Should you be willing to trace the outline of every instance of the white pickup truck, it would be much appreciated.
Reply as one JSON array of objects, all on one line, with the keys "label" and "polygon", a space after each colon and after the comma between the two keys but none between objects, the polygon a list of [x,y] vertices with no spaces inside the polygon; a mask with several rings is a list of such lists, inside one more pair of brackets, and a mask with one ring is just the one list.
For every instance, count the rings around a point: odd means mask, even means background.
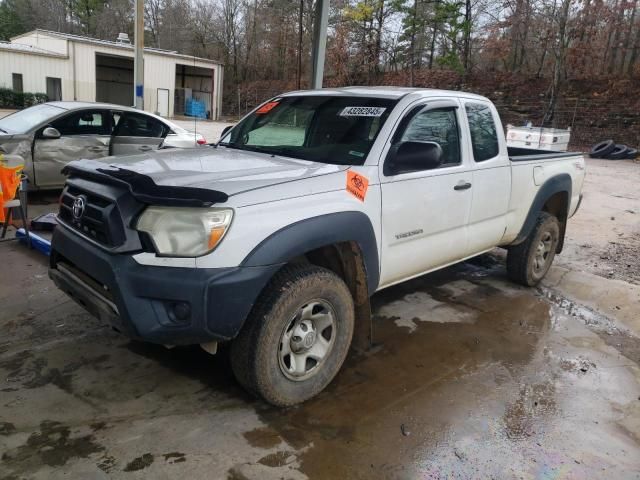
[{"label": "white pickup truck", "polygon": [[494,106],[486,98],[468,93],[421,89],[356,87],[287,93],[265,102],[224,134],[215,148],[157,151],[126,157],[71,162],[64,170],[68,177],[61,199],[58,228],[53,236],[50,275],[56,284],[90,312],[132,338],[167,345],[199,344],[212,353],[220,342],[230,342],[231,365],[240,384],[273,405],[285,406],[302,402],[323,390],[339,371],[354,338],[366,337],[370,322],[370,295],[385,288],[501,246],[508,250],[508,277],[524,285],[535,286],[547,272],[556,253],[561,252],[568,219],[579,207],[586,162],[581,154],[507,148],[501,122]]}]

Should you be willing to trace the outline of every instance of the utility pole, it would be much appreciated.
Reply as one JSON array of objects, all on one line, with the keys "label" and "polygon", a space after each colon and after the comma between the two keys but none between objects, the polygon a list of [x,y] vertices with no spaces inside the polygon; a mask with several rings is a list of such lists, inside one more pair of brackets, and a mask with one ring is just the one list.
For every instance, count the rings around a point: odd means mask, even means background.
[{"label": "utility pole", "polygon": [[143,0],[136,0],[135,13],[135,25],[134,40],[135,46],[134,69],[134,97],[135,101],[134,106],[140,110],[144,110],[144,60],[143,56],[144,42],[144,25]]},{"label": "utility pole", "polygon": [[302,62],[302,56],[303,34],[303,22],[304,0],[300,0],[299,11],[299,15],[298,30],[299,28],[298,37],[298,41],[297,64],[297,89],[300,90],[301,88]]},{"label": "utility pole", "polygon": [[313,39],[312,52],[312,72],[310,85],[312,89],[318,89],[322,88],[327,37],[329,5],[329,0],[317,0],[315,13]]}]

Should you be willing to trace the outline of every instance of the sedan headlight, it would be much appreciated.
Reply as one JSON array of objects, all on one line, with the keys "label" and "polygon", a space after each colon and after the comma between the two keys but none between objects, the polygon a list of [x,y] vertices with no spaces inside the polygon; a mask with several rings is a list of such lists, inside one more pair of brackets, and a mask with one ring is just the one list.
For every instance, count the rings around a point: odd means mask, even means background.
[{"label": "sedan headlight", "polygon": [[230,225],[234,211],[230,209],[149,206],[139,218],[136,227],[137,231],[146,232],[151,237],[157,253],[166,256],[189,257],[201,256],[213,250],[221,241]]}]

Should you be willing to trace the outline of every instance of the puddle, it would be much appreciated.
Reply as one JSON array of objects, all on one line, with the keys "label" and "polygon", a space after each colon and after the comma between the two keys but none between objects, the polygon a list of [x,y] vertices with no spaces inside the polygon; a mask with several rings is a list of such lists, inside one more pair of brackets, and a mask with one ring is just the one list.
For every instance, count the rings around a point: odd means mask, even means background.
[{"label": "puddle", "polygon": [[379,308],[377,312],[378,316],[393,319],[395,324],[399,327],[404,327],[408,328],[410,332],[414,332],[417,327],[416,322],[456,323],[469,322],[473,321],[473,313],[464,310],[460,307],[456,308],[445,303],[435,300],[432,296],[425,292],[416,292],[405,295],[402,299],[393,301]]},{"label": "puddle", "polygon": [[[74,331],[91,331],[92,341],[61,343],[54,348],[24,349],[0,357],[5,415],[0,417],[0,447],[6,446],[1,466],[19,474],[51,472],[62,467],[71,474],[157,477],[163,475],[193,477],[206,470],[211,478],[266,479],[306,477],[346,479],[414,478],[628,478],[640,471],[640,389],[636,364],[640,361],[640,341],[589,309],[585,309],[547,291],[521,288],[506,281],[503,267],[488,256],[384,290],[372,297],[374,349],[363,355],[351,355],[333,383],[317,397],[300,406],[284,410],[272,408],[246,394],[234,381],[224,351],[212,358],[198,348],[172,349],[126,341],[68,317],[64,319]],[[39,322],[62,320],[43,316]]]},{"label": "puddle", "polygon": [[104,447],[96,442],[93,434],[83,435],[72,434],[71,428],[58,422],[52,421],[45,421],[41,423],[39,431],[32,433],[28,438],[25,444],[11,452],[5,452],[2,456],[2,463],[9,468],[26,470],[43,464],[55,468],[63,466],[72,459],[85,458],[93,454],[103,451]]},{"label": "puddle", "polygon": [[[576,312],[560,309],[535,290],[516,287],[496,275],[482,276],[482,269],[471,267],[476,274],[470,280],[466,266],[388,289],[374,296],[374,339],[377,346],[370,354],[349,358],[343,370],[325,392],[303,405],[285,411],[266,408],[259,410],[260,418],[288,444],[305,451],[298,456],[302,471],[310,478],[508,478],[558,476],[562,472],[572,478],[591,478],[594,472],[628,473],[640,467],[640,457],[627,452],[639,452],[633,431],[621,437],[619,424],[607,413],[613,406],[602,391],[622,402],[637,399],[637,385],[622,371],[596,367],[596,361],[571,342],[577,337],[589,340],[590,348],[607,348],[584,324],[599,324],[600,320],[583,313],[588,322],[575,316]],[[583,423],[589,421],[589,437],[583,438]],[[268,459],[279,462],[280,456]]]},{"label": "puddle", "polygon": [[[469,433],[461,419],[471,414],[470,409],[478,409],[493,416],[496,427],[507,431],[505,437],[526,435],[540,416],[553,415],[554,389],[549,383],[522,387],[518,398],[508,405],[495,406],[482,400],[487,388],[505,388],[536,355],[541,354],[551,326],[548,302],[529,291],[515,295],[501,293],[499,289],[466,281],[454,282],[451,288],[445,288],[437,281],[430,285],[421,279],[412,285],[389,288],[374,297],[374,337],[378,347],[373,354],[351,358],[329,388],[318,397],[301,406],[284,411],[265,408],[260,417],[289,444],[297,448],[313,445],[300,459],[303,471],[311,478],[360,478],[394,476],[410,478],[421,471],[420,462],[429,456],[428,452]],[[491,373],[485,384],[469,386],[467,379],[487,370]],[[406,293],[417,284],[421,290]],[[480,302],[484,308],[475,308]]]},{"label": "puddle", "polygon": [[547,299],[557,308],[567,315],[571,316],[579,320],[592,331],[598,335],[603,342],[615,349],[628,359],[637,364],[640,364],[640,338],[634,336],[628,331],[620,327],[614,322],[605,316],[588,307],[579,304],[563,297],[553,290],[546,288],[542,288],[541,290]]}]

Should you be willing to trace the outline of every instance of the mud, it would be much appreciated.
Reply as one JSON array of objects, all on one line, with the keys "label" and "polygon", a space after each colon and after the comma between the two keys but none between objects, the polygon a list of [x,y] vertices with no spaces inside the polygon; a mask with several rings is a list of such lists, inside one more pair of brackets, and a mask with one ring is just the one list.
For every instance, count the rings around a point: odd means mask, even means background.
[{"label": "mud", "polygon": [[[312,478],[428,478],[519,477],[546,470],[561,468],[573,474],[599,471],[604,468],[625,476],[640,466],[640,457],[626,456],[624,448],[616,452],[627,457],[628,464],[621,468],[600,453],[599,442],[581,442],[581,449],[565,448],[560,440],[578,432],[563,425],[569,418],[579,417],[581,408],[567,406],[575,392],[567,392],[567,384],[578,388],[574,365],[583,377],[585,394],[598,384],[594,356],[587,353],[566,355],[562,324],[579,320],[550,305],[542,296],[526,291],[501,290],[479,278],[468,280],[470,271],[462,273],[462,279],[451,278],[451,270],[443,283],[427,277],[383,292],[375,298],[378,312],[387,312],[391,304],[400,312],[415,311],[416,297],[430,307],[406,329],[392,317],[376,316],[374,332],[380,347],[373,355],[350,359],[347,366],[327,391],[305,405],[285,412],[272,410],[261,413],[264,422],[277,429],[286,442],[298,448],[312,443],[313,447],[301,456],[302,471]],[[607,399],[590,395],[582,400],[609,409]],[[627,401],[634,401],[637,384],[626,393]],[[627,438],[627,447],[638,453],[638,443]],[[583,325],[577,324],[583,335],[592,336]],[[460,314],[467,320],[460,324]],[[552,444],[553,456],[547,449]]]},{"label": "mud", "polygon": [[[0,340],[0,478],[209,478],[213,479],[536,478],[640,478],[640,341],[623,326],[596,309],[568,300],[558,286],[528,290],[506,281],[502,255],[486,255],[465,264],[388,289],[374,296],[374,347],[364,355],[353,355],[328,389],[304,405],[284,410],[274,409],[250,397],[234,383],[224,350],[214,358],[197,348],[172,349],[126,341],[89,317],[54,290],[45,276],[45,262],[30,254],[18,257],[32,265],[18,272],[13,284],[3,283],[0,296],[7,307],[0,314],[4,335]],[[0,245],[5,263],[18,264],[14,247]],[[640,314],[639,305],[622,305],[630,312]]]},{"label": "mud", "polygon": [[72,436],[70,428],[55,421],[43,421],[40,425],[40,430],[31,434],[23,445],[11,452],[2,453],[2,464],[10,469],[19,470],[29,469],[43,464],[52,467],[58,467],[64,465],[72,458],[86,458],[93,454],[103,451],[104,447],[95,443],[95,439],[92,435]]},{"label": "mud", "polygon": [[146,453],[141,456],[136,458],[127,464],[123,471],[126,472],[131,472],[145,469],[149,466],[154,462],[154,457],[151,453]]}]

